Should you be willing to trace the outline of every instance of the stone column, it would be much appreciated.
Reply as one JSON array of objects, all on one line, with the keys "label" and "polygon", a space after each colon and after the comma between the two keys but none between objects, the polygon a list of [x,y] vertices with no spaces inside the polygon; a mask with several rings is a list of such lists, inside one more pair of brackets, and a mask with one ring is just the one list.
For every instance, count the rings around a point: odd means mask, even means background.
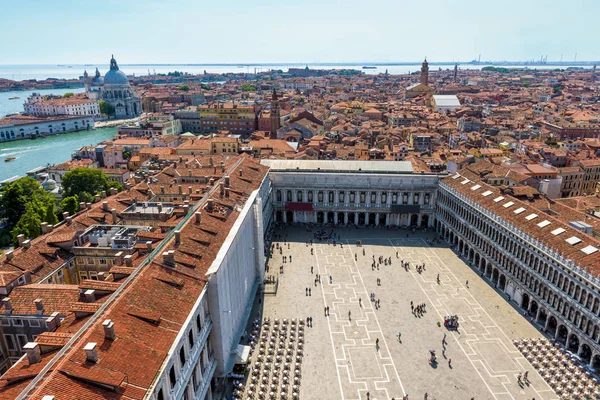
[{"label": "stone column", "polygon": [[385,215],[385,224],[386,226],[390,224],[390,215],[391,214],[387,213]]},{"label": "stone column", "polygon": [[346,224],[347,226],[348,222],[348,212],[344,212],[344,224]]},{"label": "stone column", "polygon": [[365,212],[365,225],[368,225],[369,223],[369,213],[367,212]]},{"label": "stone column", "polygon": [[419,226],[421,226],[422,219],[422,215],[420,214],[418,215],[417,224]]},{"label": "stone column", "polygon": [[354,217],[354,224],[357,225],[358,225],[358,212],[355,212]]},{"label": "stone column", "polygon": [[326,224],[328,223],[328,212],[324,211],[323,214],[323,223]]},{"label": "stone column", "polygon": [[[339,191],[337,190],[335,191],[334,192],[334,202],[336,205],[339,204]],[[336,222],[337,224],[337,221]]]},{"label": "stone column", "polygon": [[285,210],[282,212],[283,216],[283,222],[285,223],[289,222],[287,220],[287,212]]},{"label": "stone column", "polygon": [[538,323],[540,314],[541,313],[541,309],[539,306],[538,309],[536,313],[535,319],[535,323]]},{"label": "stone column", "polygon": [[338,222],[338,213],[336,212],[334,212],[334,222],[337,226]]}]

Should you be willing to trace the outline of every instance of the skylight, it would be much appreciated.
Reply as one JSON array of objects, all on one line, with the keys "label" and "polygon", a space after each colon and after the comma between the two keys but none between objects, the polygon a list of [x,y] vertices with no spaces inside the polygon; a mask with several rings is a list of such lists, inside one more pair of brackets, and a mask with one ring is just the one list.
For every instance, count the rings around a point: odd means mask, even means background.
[{"label": "skylight", "polygon": [[527,216],[526,219],[526,220],[530,221],[538,217],[538,215],[536,214],[531,214]]},{"label": "skylight", "polygon": [[463,185],[464,185],[470,182],[470,180],[468,179],[466,179],[460,183]]},{"label": "skylight", "polygon": [[537,224],[538,227],[543,228],[551,224],[551,222],[547,220],[545,220]]},{"label": "skylight", "polygon": [[566,230],[562,228],[558,228],[554,230],[551,233],[556,236],[557,235],[558,235],[566,231]]},{"label": "skylight", "polygon": [[595,247],[591,245],[590,245],[580,250],[582,251],[586,254],[589,255],[594,253],[598,251],[598,248]]},{"label": "skylight", "polygon": [[480,187],[481,189],[481,185],[477,185],[479,184],[476,185],[472,187],[471,186],[471,190],[472,190],[474,191],[479,189]]},{"label": "skylight", "polygon": [[452,179],[456,179],[460,177],[461,177],[461,175],[457,173],[455,174],[457,175],[452,176]]},{"label": "skylight", "polygon": [[494,192],[487,190],[489,191],[487,191],[483,193],[482,192],[482,196],[486,197],[492,194]]},{"label": "skylight", "polygon": [[581,239],[578,238],[574,236],[571,237],[567,239],[566,238],[566,242],[570,244],[570,245],[574,245],[581,242]]},{"label": "skylight", "polygon": [[510,201],[506,203],[502,206],[505,208],[508,208],[512,206],[513,204],[514,206],[514,202]]},{"label": "skylight", "polygon": [[494,202],[496,202],[496,203],[501,201],[505,198],[502,196],[500,196],[496,198],[495,197]]},{"label": "skylight", "polygon": [[526,209],[522,207],[519,208],[514,211],[515,214],[519,214],[525,211]]}]

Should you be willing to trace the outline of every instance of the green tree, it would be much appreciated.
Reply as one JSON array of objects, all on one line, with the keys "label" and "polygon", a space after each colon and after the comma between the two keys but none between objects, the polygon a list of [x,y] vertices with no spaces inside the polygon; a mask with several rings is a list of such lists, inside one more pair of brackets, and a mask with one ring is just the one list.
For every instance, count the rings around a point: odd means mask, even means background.
[{"label": "green tree", "polygon": [[202,89],[207,90],[211,90],[211,86],[205,83],[201,83],[200,86]]},{"label": "green tree", "polygon": [[69,212],[70,215],[73,215],[79,211],[79,202],[77,196],[69,196],[63,198],[60,204],[60,208],[62,212]]},{"label": "green tree", "polygon": [[188,85],[185,84],[183,85],[178,86],[178,89],[186,92],[190,89]]},{"label": "green tree", "polygon": [[110,116],[114,115],[115,114],[115,110],[113,106],[109,103],[104,101],[105,100],[100,100],[99,103],[100,112],[105,115]]},{"label": "green tree", "polygon": [[77,196],[79,201],[92,202],[95,195],[103,191],[107,191],[110,187],[110,183],[107,176],[100,169],[81,168],[77,168],[68,172],[64,175],[62,184],[65,192],[65,196]]},{"label": "green tree", "polygon": [[52,225],[56,224],[58,221],[54,208],[54,201],[47,201],[47,199],[33,198],[26,205],[26,210],[10,233],[14,245],[18,244],[17,236],[22,233],[26,238],[33,239],[41,234],[41,223],[46,222]]},{"label": "green tree", "polygon": [[[11,230],[26,212],[26,205],[31,201],[38,200],[45,208],[51,208],[54,212],[54,199],[52,195],[45,191],[37,181],[32,178],[26,177],[20,179],[5,186],[1,192],[2,196],[0,199],[0,218],[4,218],[6,223],[7,229]],[[52,219],[45,222],[53,223]]]},{"label": "green tree", "polygon": [[242,84],[241,87],[240,87],[242,91],[248,91],[252,92],[257,90],[257,88],[253,85],[249,83],[246,83]]},{"label": "green tree", "polygon": [[68,92],[63,95],[66,99],[67,98],[74,96],[74,93],[72,92]]}]

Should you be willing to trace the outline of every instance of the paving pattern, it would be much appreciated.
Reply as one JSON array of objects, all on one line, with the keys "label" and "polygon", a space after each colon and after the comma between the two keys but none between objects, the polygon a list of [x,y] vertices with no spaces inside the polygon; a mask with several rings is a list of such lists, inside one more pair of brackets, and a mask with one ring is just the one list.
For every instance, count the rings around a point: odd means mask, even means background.
[{"label": "paving pattern", "polygon": [[[369,392],[371,400],[402,399],[405,394],[411,399],[422,399],[427,392],[430,399],[528,399],[545,400],[558,398],[513,344],[513,339],[541,337],[535,328],[444,244],[430,247],[425,240],[434,235],[419,233],[406,235],[406,231],[391,231],[371,229],[338,229],[342,245],[316,241],[311,247],[305,242],[314,235],[301,228],[289,228],[281,232],[289,237],[283,255],[293,255],[293,263],[284,263],[285,273],[279,276],[280,286],[276,296],[265,297],[264,316],[290,318],[312,316],[314,320],[305,354],[303,383],[300,392],[300,399],[366,399]],[[458,331],[449,331],[438,325],[445,315],[458,315],[461,323]],[[392,264],[372,270],[373,256],[392,257]],[[427,312],[419,317],[411,313],[410,302],[427,304]],[[436,349],[440,363],[434,368],[428,363],[429,349]],[[521,386],[517,383],[517,374],[529,371],[529,384]],[[371,292],[382,302],[378,310],[369,299]],[[411,268],[407,271],[400,267],[400,259],[410,262]],[[420,274],[415,269],[415,265],[425,262],[426,270]],[[441,340],[445,332],[447,342],[444,359]],[[277,254],[270,264],[277,266],[282,255]],[[364,247],[357,247],[356,239],[361,239]],[[314,281],[316,274],[321,276],[321,283]],[[396,336],[400,331],[403,335],[400,342]],[[323,310],[329,306],[329,317]],[[305,295],[309,287],[312,295]],[[440,274],[440,285],[435,279]]]}]

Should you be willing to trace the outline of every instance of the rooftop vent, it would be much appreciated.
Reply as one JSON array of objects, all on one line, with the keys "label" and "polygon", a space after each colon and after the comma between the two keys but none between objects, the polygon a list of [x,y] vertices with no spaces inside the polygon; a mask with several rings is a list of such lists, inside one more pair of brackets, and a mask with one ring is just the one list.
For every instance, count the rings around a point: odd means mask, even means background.
[{"label": "rooftop vent", "polygon": [[93,342],[88,342],[84,348],[84,350],[86,354],[86,358],[88,362],[95,363],[98,361],[98,356],[96,346],[97,348],[97,343]]}]

